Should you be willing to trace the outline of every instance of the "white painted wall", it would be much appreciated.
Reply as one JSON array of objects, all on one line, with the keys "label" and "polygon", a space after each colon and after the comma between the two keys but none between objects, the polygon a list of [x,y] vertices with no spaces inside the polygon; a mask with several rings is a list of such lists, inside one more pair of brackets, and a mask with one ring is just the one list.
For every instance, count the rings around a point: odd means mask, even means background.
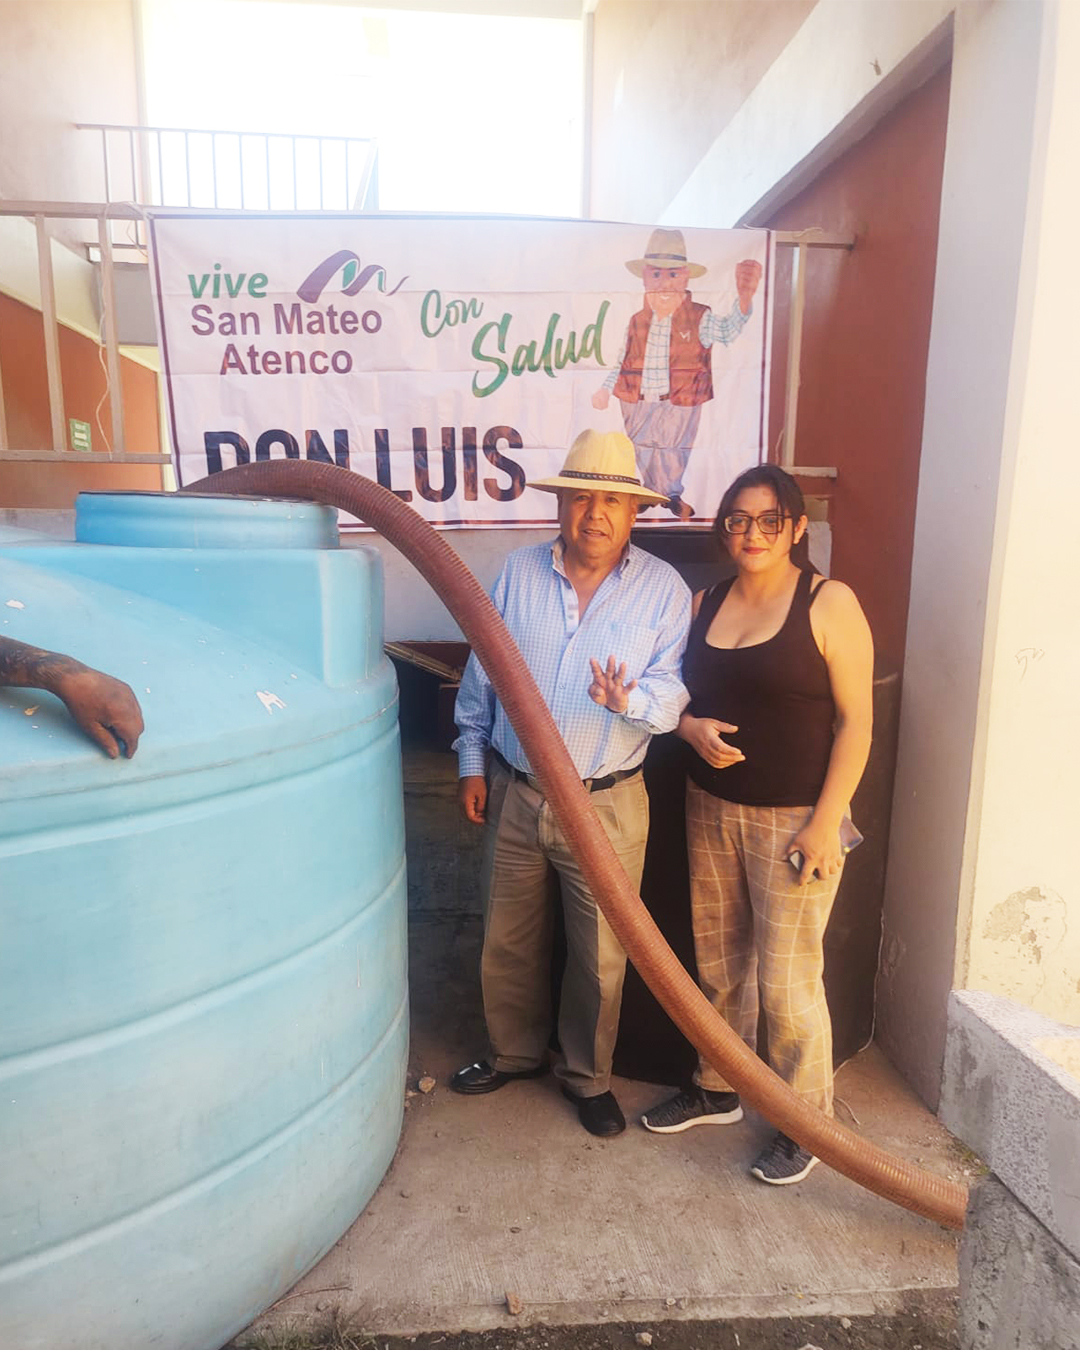
[{"label": "white painted wall", "polygon": [[815,0],[599,0],[593,20],[592,86],[587,95],[592,121],[590,142],[593,170],[587,193],[588,214],[597,219],[655,224],[665,207],[819,1]]},{"label": "white painted wall", "polygon": [[[817,5],[712,145],[663,214],[662,224],[725,227],[766,218],[784,200],[794,195],[948,57],[949,22],[957,0],[819,0]],[[985,0],[964,0],[965,8],[981,7]]]},{"label": "white painted wall", "polygon": [[1080,1025],[1080,557],[1076,544],[1080,509],[1080,447],[1076,431],[1077,317],[1080,304],[1074,241],[1080,206],[1077,148],[1080,143],[1080,5],[1070,2],[1049,5],[1042,35],[1034,146],[1020,271],[1015,338],[1009,375],[999,501],[990,574],[989,623],[985,647],[983,785],[980,818],[972,824],[973,886],[967,913],[961,916],[956,984],[1007,996],[1060,1020]]},{"label": "white painted wall", "polygon": [[[1045,832],[1025,840],[1013,812],[1027,796],[1025,825],[1045,811],[1061,825],[1059,805],[1041,772],[1022,778],[1009,758],[1008,717],[990,709],[996,681],[1020,673],[1012,655],[1026,643],[1023,611],[1046,584],[1043,548],[1032,547],[1013,479],[1029,377],[1035,378],[1029,350],[1041,207],[1046,88],[1041,88],[1048,28],[1058,12],[1053,0],[1001,0],[986,6],[960,5],[957,9],[901,721],[885,908],[887,936],[878,987],[879,1038],[925,1100],[937,1101],[948,991],[969,978],[968,942],[980,848],[1005,832],[1013,872],[985,882],[985,896],[1004,900],[1014,887],[1050,883],[1037,847]],[[1007,559],[1003,551],[1014,518],[1022,526],[1013,555],[1019,604],[1011,621],[998,630]],[[1054,616],[1059,633],[1076,606],[1064,576],[1057,576]],[[998,709],[1016,706],[1007,681],[996,688]],[[1029,434],[1026,450],[1052,465],[1057,452],[1038,448]],[[1006,981],[1005,965],[996,963],[996,981]]]}]

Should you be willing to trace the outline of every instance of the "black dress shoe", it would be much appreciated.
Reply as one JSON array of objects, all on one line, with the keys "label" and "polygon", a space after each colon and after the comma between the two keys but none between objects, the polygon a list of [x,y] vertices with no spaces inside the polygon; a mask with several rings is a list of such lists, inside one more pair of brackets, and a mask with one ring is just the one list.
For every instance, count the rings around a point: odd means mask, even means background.
[{"label": "black dress shoe", "polygon": [[587,1131],[598,1137],[612,1137],[625,1131],[625,1119],[616,1099],[610,1091],[595,1096],[583,1097],[576,1094],[567,1087],[562,1086],[563,1095],[577,1106],[579,1120]]},{"label": "black dress shoe", "polygon": [[453,1091],[468,1095],[478,1095],[493,1092],[513,1080],[536,1078],[548,1072],[548,1066],[543,1064],[531,1069],[520,1071],[502,1071],[495,1069],[485,1059],[463,1067],[452,1076],[449,1085]]}]

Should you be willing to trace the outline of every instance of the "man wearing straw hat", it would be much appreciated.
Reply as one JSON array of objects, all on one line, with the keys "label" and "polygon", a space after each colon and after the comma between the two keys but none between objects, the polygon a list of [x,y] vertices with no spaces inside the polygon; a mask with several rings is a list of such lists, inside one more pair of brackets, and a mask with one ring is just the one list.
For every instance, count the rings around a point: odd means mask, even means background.
[{"label": "man wearing straw hat", "polygon": [[[690,619],[690,591],[672,567],[628,542],[638,509],[663,499],[639,482],[632,443],[622,433],[586,431],[576,438],[559,475],[529,485],[558,495],[559,538],[511,552],[491,596],[524,656],[617,854],[635,888],[640,885],[648,826],[648,800],[640,770],[651,735],[673,730],[688,699],[679,671]],[[546,1072],[552,1018],[550,976],[553,920],[549,884],[552,871],[558,879],[567,940],[567,958],[560,999],[555,1075],[586,1129],[600,1137],[619,1134],[626,1123],[609,1086],[626,957],[591,894],[492,686],[474,655],[469,659],[456,703],[461,807],[468,820],[486,828],[482,879],[486,922],[480,976],[490,1047],[487,1057],[463,1067],[450,1081],[454,1091],[479,1095]]]},{"label": "man wearing straw hat", "polygon": [[735,270],[737,299],[728,315],[715,316],[709,307],[694,301],[687,287],[688,280],[705,275],[707,268],[688,259],[683,233],[677,229],[654,229],[643,258],[626,261],[627,270],[644,281],[644,307],[630,319],[618,366],[591,399],[596,409],[607,409],[612,391],[620,402],[626,431],[634,445],[639,472],[645,485],[667,500],[668,509],[680,520],[689,520],[696,512],[683,497],[683,478],[696,437],[703,404],[713,398],[711,348],[717,341],[727,345],[739,336],[751,312],[752,300],[762,275],[761,264],[751,259],[738,263]]}]

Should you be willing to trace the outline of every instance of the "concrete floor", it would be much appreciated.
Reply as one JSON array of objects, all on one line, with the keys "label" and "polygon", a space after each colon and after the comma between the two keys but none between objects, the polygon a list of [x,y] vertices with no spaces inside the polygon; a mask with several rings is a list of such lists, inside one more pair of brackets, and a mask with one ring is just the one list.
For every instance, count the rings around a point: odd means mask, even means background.
[{"label": "concrete floor", "polygon": [[[917,1293],[952,1289],[956,1285],[955,1236],[868,1193],[821,1165],[799,1186],[771,1189],[749,1176],[746,1166],[771,1127],[751,1113],[739,1126],[698,1128],[673,1138],[652,1136],[636,1123],[641,1111],[663,1094],[656,1086],[619,1079],[614,1087],[630,1123],[624,1135],[605,1142],[585,1134],[551,1078],[514,1084],[482,1099],[456,1096],[445,1087],[449,1073],[484,1049],[476,978],[480,923],[472,916],[445,912],[414,915],[412,926],[413,1037],[405,1121],[400,1150],[383,1184],[361,1217],[322,1262],[258,1324],[263,1327],[316,1319],[335,1306],[379,1336],[493,1328],[541,1322],[548,1324],[889,1313],[910,1305]],[[964,1180],[965,1156],[873,1047],[840,1070],[838,1114],[875,1141],[938,1172]],[[506,1293],[518,1295],[525,1310],[515,1319],[507,1314]],[[426,1074],[438,1083],[428,1095],[414,1090]]]}]

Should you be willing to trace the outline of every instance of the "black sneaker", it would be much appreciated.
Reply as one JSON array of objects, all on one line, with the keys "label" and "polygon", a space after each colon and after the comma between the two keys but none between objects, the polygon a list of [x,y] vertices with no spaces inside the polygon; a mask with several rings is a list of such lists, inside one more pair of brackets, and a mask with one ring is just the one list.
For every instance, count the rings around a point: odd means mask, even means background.
[{"label": "black sneaker", "polygon": [[642,1122],[649,1131],[660,1133],[677,1133],[698,1125],[723,1125],[736,1123],[744,1117],[738,1094],[731,1092],[711,1092],[697,1086],[693,1086],[652,1108],[641,1117]]},{"label": "black sneaker", "polygon": [[793,1184],[802,1180],[818,1162],[818,1158],[811,1154],[782,1132],[778,1132],[750,1167],[751,1174],[768,1184],[781,1185]]}]

